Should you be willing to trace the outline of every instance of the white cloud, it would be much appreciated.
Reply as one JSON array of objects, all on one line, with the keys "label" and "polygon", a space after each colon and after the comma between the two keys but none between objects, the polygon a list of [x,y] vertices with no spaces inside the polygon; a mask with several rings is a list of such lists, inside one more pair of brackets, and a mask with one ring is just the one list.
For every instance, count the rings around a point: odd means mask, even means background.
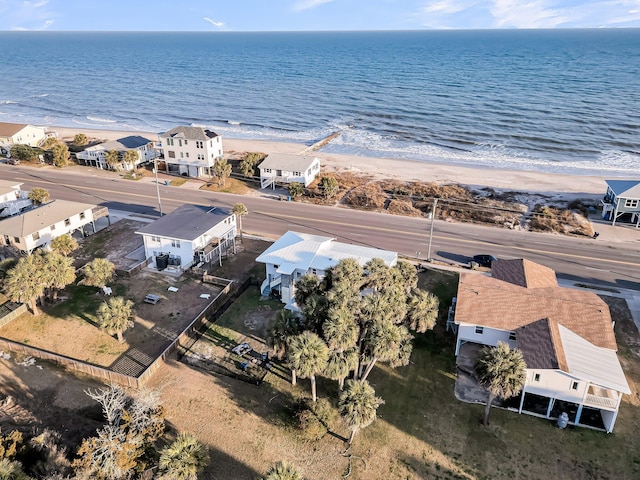
[{"label": "white cloud", "polygon": [[38,2],[31,2],[27,0],[28,1],[24,1],[24,3],[25,7],[30,8],[40,8],[48,4],[50,0],[42,0]]},{"label": "white cloud", "polygon": [[312,9],[331,2],[336,0],[302,0],[293,5],[293,11],[300,11]]},{"label": "white cloud", "polygon": [[0,13],[2,16],[2,22],[4,27],[12,30],[44,30],[48,28],[53,24],[57,14],[51,8],[49,0],[0,0]]},{"label": "white cloud", "polygon": [[216,21],[208,17],[204,17],[203,19],[207,22],[214,26],[218,28],[221,28],[225,26],[225,24],[224,22]]},{"label": "white cloud", "polygon": [[554,28],[559,27],[588,28],[593,27],[640,26],[640,0],[433,0],[426,0],[412,17],[414,21],[428,28],[486,28]]},{"label": "white cloud", "polygon": [[573,19],[567,15],[566,9],[561,8],[554,8],[545,0],[532,0],[528,2],[523,2],[520,0],[494,0],[493,5],[490,9],[495,21],[495,27],[536,28],[552,28],[565,24]]}]

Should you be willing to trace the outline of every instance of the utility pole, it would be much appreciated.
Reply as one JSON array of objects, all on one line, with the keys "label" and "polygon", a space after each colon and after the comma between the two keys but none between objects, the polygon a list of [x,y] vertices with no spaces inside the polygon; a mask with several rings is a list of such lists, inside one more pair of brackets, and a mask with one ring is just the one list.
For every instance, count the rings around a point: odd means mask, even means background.
[{"label": "utility pole", "polygon": [[159,207],[160,217],[164,216],[163,215],[159,188],[158,175],[157,157],[155,151],[154,153],[154,169],[156,185],[158,203]]},{"label": "utility pole", "polygon": [[430,233],[428,247],[427,261],[430,262],[431,260],[431,250],[433,234],[434,226],[434,221],[435,217],[438,198],[434,198],[433,209],[432,207],[431,218]]}]

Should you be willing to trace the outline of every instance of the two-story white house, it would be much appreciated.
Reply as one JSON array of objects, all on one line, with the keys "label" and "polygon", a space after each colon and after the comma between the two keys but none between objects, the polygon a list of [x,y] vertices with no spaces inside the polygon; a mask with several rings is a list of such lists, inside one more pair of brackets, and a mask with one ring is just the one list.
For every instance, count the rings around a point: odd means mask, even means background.
[{"label": "two-story white house", "polygon": [[216,207],[185,204],[170,213],[147,225],[136,232],[143,237],[146,258],[153,259],[153,265],[161,271],[170,265],[183,270],[196,263],[217,261],[221,264],[222,254],[229,249],[235,249],[235,238],[237,233],[236,216],[227,209]]},{"label": "two-story white house", "polygon": [[[136,168],[141,164],[151,161],[155,158],[154,144],[152,140],[141,136],[128,136],[119,139],[88,147],[84,150],[76,154],[77,159],[86,165],[95,167],[101,169],[107,169],[111,168],[106,161],[106,155],[108,151],[116,150],[119,154],[122,169],[131,170]],[[136,161],[132,164],[124,163],[124,156],[127,151],[132,151],[136,152]]]},{"label": "two-story white house", "polygon": [[262,190],[270,186],[275,189],[275,183],[291,183],[296,182],[301,183],[306,187],[313,182],[320,171],[321,164],[319,158],[312,156],[296,155],[290,154],[274,153],[268,155],[259,165],[261,185]]},{"label": "two-story white house", "polygon": [[160,147],[166,166],[166,172],[175,173],[191,177],[196,177],[209,175],[216,159],[223,157],[222,137],[211,130],[199,127],[179,126],[159,135]]},{"label": "two-story white house", "polygon": [[356,259],[361,266],[375,258],[381,258],[387,266],[392,267],[397,264],[398,253],[364,246],[338,242],[333,238],[292,231],[288,231],[255,260],[266,265],[266,278],[261,287],[262,294],[266,296],[274,291],[278,292],[282,301],[288,310],[299,310],[295,303],[295,281],[306,274],[312,274],[321,278],[325,277],[326,270],[338,264],[341,259],[351,258]]},{"label": "two-story white house", "polygon": [[5,148],[9,148],[14,145],[21,144],[36,147],[47,137],[46,129],[41,127],[25,124],[21,124],[0,122],[0,146],[4,146]]},{"label": "two-story white house", "polygon": [[32,201],[28,199],[28,191],[21,190],[22,183],[12,181],[0,180],[0,218],[15,215],[32,206]]},{"label": "two-story white house", "polygon": [[96,205],[60,200],[54,200],[48,203],[29,210],[21,214],[10,217],[0,221],[0,237],[6,245],[12,246],[27,253],[31,253],[34,249],[48,245],[54,238],[68,233],[72,234],[75,230],[82,230],[86,225],[91,224],[95,233],[95,227],[93,211]]},{"label": "two-story white house", "polygon": [[466,354],[479,345],[495,346],[500,340],[522,351],[527,367],[526,383],[520,395],[516,411],[549,419],[558,418],[563,411],[568,414],[570,424],[612,432],[623,394],[631,393],[616,353],[617,349],[610,312],[606,303],[594,293],[558,286],[554,270],[524,259],[492,261],[491,277],[476,273],[461,273],[454,309],[448,323],[457,333],[456,356]]}]

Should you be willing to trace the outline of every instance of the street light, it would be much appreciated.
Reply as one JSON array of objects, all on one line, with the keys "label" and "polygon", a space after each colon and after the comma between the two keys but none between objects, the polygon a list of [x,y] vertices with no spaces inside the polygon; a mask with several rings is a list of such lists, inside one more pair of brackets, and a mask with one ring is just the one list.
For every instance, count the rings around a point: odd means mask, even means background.
[{"label": "street light", "polygon": [[163,216],[160,194],[158,178],[157,153],[156,155],[155,149],[154,151],[154,169],[153,169],[155,176],[157,194],[160,216]]},{"label": "street light", "polygon": [[428,247],[427,261],[431,263],[431,249],[432,241],[434,226],[434,222],[438,198],[434,198],[434,202],[431,214],[431,218],[430,233]]}]

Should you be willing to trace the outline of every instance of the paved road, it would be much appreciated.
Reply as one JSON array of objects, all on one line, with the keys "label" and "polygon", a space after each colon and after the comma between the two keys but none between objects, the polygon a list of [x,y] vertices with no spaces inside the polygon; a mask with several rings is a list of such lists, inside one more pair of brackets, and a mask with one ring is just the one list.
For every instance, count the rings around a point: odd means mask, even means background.
[{"label": "paved road", "polygon": [[[610,243],[599,240],[573,238],[554,235],[516,231],[473,225],[436,221],[432,241],[431,258],[454,263],[468,262],[470,256],[479,253],[487,253],[506,258],[524,257],[553,268],[560,278],[602,285],[640,290],[640,242]],[[229,206],[241,201],[248,207],[250,214],[243,219],[244,231],[276,238],[289,229],[337,237],[341,241],[361,244],[393,250],[407,256],[426,259],[429,240],[430,220],[359,211],[336,207],[326,207],[294,202],[282,202],[270,196],[240,196],[207,192],[181,187],[159,186],[163,210],[166,214],[185,202]],[[53,198],[102,204],[110,208],[145,214],[159,215],[155,183],[122,180],[116,175],[81,167],[61,170],[0,165],[0,178],[24,182],[24,189],[39,187],[47,188]]]}]

